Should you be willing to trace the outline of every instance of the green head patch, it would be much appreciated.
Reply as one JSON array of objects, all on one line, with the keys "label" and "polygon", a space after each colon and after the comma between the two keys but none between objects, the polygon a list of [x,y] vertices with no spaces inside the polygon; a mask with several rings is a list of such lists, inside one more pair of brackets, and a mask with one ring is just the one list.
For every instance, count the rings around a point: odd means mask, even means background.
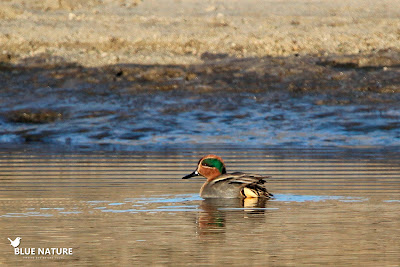
[{"label": "green head patch", "polygon": [[220,172],[221,174],[225,174],[226,172],[225,166],[224,165],[219,159],[213,158],[205,158],[201,163],[202,166],[212,167],[217,168]]}]

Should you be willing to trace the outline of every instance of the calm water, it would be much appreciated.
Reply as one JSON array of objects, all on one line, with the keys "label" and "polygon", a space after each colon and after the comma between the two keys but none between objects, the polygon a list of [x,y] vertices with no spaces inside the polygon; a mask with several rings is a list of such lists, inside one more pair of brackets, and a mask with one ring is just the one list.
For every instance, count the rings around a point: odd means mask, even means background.
[{"label": "calm water", "polygon": [[[343,149],[225,149],[215,147],[210,149],[129,152],[131,153],[95,152],[80,153],[14,149],[0,151],[0,241],[0,265],[38,265],[51,264],[109,266],[113,264],[138,266],[143,265],[220,265],[225,264],[259,266],[333,265],[338,266],[400,266],[400,154],[397,150]],[[271,201],[203,200],[198,195],[203,179],[181,180],[182,176],[193,171],[200,156],[213,152],[223,157],[229,171],[244,171],[272,175],[267,188],[277,197]],[[22,239],[20,248],[73,248],[73,255],[33,257],[16,256],[7,238],[15,239],[19,235]]]}]

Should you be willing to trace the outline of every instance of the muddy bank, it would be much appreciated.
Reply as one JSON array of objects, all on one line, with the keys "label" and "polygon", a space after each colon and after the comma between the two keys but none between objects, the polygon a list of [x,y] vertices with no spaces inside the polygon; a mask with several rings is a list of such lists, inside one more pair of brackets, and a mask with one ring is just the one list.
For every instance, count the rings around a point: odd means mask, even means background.
[{"label": "muddy bank", "polygon": [[171,65],[157,64],[118,64],[99,67],[87,67],[74,63],[69,63],[66,59],[59,57],[48,57],[41,55],[25,59],[18,64],[13,64],[6,60],[0,63],[0,73],[2,80],[2,94],[9,93],[11,98],[21,94],[32,94],[32,100],[41,96],[35,94],[46,88],[54,92],[55,97],[61,89],[74,92],[76,98],[88,98],[99,94],[105,98],[122,94],[127,95],[139,93],[154,94],[167,91],[186,92],[194,94],[211,92],[224,94],[228,92],[245,93],[264,93],[268,92],[289,93],[294,97],[308,94],[313,96],[320,95],[321,99],[330,97],[334,104],[372,103],[381,102],[395,103],[399,100],[400,86],[400,51],[388,49],[365,55],[345,55],[322,57],[297,55],[285,57],[241,58],[230,57],[226,54],[215,54],[208,52],[201,54],[202,64]]}]

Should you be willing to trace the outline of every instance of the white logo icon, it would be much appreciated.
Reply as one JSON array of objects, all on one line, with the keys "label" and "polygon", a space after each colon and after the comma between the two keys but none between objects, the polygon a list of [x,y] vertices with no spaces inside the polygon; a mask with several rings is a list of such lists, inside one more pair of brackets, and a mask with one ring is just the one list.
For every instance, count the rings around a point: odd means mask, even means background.
[{"label": "white logo icon", "polygon": [[14,247],[15,248],[17,248],[20,244],[20,242],[21,238],[19,237],[17,237],[14,241],[9,238],[8,239],[11,243],[10,245]]}]

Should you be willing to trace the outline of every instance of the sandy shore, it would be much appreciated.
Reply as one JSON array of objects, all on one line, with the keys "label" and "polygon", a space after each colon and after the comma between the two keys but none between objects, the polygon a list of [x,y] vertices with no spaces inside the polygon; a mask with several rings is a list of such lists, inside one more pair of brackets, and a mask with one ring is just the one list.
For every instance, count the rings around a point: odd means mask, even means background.
[{"label": "sandy shore", "polygon": [[99,66],[120,63],[155,64],[188,64],[201,63],[208,54],[225,54],[236,57],[288,56],[296,54],[322,56],[351,54],[366,55],[385,49],[400,50],[400,0],[369,1],[357,0],[353,1],[343,0],[332,1],[300,0],[293,1],[263,0],[196,1],[192,0],[89,0],[53,0],[37,1],[9,0],[0,2],[0,56],[0,61],[14,63],[19,63],[23,58],[36,57],[56,59],[60,57],[69,62],[76,62],[85,66]]}]

